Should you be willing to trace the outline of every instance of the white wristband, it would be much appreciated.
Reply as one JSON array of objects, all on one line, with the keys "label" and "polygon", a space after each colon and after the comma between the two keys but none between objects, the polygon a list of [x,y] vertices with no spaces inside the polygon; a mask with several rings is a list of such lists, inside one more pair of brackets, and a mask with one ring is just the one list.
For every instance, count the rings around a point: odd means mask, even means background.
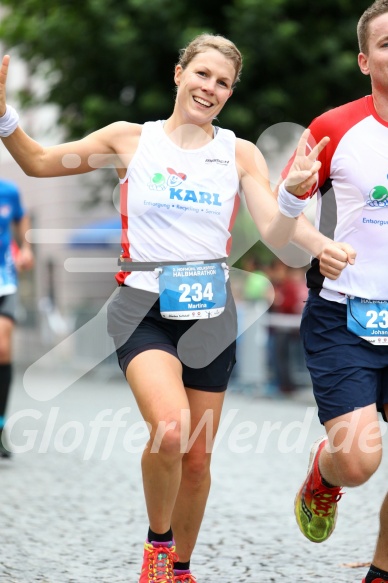
[{"label": "white wristband", "polygon": [[302,199],[288,192],[285,186],[284,180],[280,185],[278,189],[278,203],[279,211],[284,215],[289,218],[297,218],[303,211],[309,202],[309,198],[305,199]]},{"label": "white wristband", "polygon": [[16,129],[19,122],[19,118],[18,114],[15,109],[11,106],[7,104],[5,113],[0,119],[0,136],[1,138],[10,136]]}]

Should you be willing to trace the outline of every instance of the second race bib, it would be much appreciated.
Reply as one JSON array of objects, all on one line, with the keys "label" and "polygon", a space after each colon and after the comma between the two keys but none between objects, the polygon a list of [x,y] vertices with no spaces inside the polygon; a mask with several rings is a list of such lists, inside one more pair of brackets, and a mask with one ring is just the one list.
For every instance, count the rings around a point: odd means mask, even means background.
[{"label": "second race bib", "polygon": [[352,298],[347,298],[347,326],[349,330],[365,340],[375,345],[384,346],[388,346],[388,301],[370,300],[356,297]]}]

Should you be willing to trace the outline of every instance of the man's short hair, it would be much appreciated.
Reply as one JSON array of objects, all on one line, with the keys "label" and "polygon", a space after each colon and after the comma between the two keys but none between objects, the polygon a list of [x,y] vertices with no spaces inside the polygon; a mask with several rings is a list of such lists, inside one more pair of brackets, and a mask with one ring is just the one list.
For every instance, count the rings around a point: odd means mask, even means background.
[{"label": "man's short hair", "polygon": [[376,0],[373,4],[366,9],[359,20],[357,28],[357,32],[359,48],[360,52],[368,55],[369,31],[369,25],[372,20],[379,16],[383,14],[388,13],[388,0]]}]

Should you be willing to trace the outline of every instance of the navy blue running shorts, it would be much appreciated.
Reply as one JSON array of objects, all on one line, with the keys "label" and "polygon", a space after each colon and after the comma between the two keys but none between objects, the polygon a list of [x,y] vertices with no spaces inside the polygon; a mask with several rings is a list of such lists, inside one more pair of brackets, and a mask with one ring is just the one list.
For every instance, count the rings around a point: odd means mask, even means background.
[{"label": "navy blue running shorts", "polygon": [[126,286],[119,287],[118,292],[108,306],[108,334],[113,338],[120,367],[125,375],[128,364],[138,353],[151,349],[163,350],[175,356],[181,361],[183,368],[182,379],[186,387],[212,392],[221,392],[225,391],[235,363],[237,327],[237,318],[234,300],[228,283],[227,288],[227,302],[224,312],[215,318],[177,321],[163,318],[160,313],[158,294]]},{"label": "navy blue running shorts", "polygon": [[360,408],[376,403],[378,410],[383,411],[383,405],[388,402],[388,347],[373,345],[347,330],[346,320],[347,306],[343,304],[321,298],[316,292],[311,290],[303,312],[300,331],[305,353],[306,364],[311,376],[314,394],[318,409],[318,415],[322,424],[327,421]]}]

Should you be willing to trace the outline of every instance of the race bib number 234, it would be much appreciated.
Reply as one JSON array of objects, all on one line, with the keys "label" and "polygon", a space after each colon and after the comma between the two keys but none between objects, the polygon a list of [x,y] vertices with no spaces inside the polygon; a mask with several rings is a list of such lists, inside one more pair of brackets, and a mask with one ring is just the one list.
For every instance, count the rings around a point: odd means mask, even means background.
[{"label": "race bib number 234", "polygon": [[223,267],[220,263],[202,264],[174,265],[163,266],[159,279],[160,309],[161,315],[167,319],[187,320],[194,319],[210,318],[218,316],[224,311],[226,300],[225,272]]}]

